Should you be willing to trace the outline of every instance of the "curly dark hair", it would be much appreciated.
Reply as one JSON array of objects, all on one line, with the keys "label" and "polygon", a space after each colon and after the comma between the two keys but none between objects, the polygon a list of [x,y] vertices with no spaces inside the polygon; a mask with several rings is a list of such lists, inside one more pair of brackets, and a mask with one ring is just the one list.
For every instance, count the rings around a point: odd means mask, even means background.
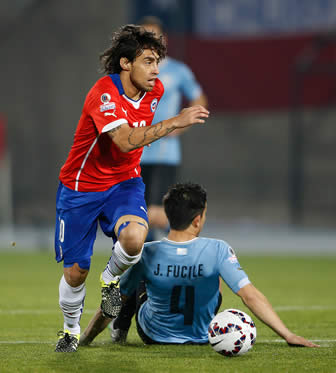
[{"label": "curly dark hair", "polygon": [[101,71],[108,74],[117,73],[121,72],[120,60],[123,56],[132,62],[134,59],[142,54],[144,49],[148,49],[155,50],[159,57],[159,60],[163,59],[166,55],[166,46],[162,36],[156,37],[154,33],[147,31],[141,26],[129,24],[122,27],[112,35],[111,42],[111,46],[100,55]]},{"label": "curly dark hair", "polygon": [[172,229],[180,231],[186,229],[197,215],[203,215],[207,200],[207,194],[205,189],[201,185],[193,183],[179,183],[170,187],[163,199],[163,203],[165,212],[169,221],[170,226]]}]

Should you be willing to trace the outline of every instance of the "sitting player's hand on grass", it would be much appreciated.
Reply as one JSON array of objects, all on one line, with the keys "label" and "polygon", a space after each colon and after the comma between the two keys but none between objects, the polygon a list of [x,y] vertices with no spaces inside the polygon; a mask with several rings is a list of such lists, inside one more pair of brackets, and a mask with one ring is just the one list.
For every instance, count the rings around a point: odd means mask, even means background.
[{"label": "sitting player's hand on grass", "polygon": [[243,302],[257,317],[274,331],[287,342],[289,346],[306,347],[320,347],[300,336],[295,335],[294,333],[289,330],[274,310],[272,306],[266,297],[255,287],[251,284],[247,284],[238,291],[237,293],[241,298]]},{"label": "sitting player's hand on grass", "polygon": [[294,334],[290,334],[290,336],[286,338],[286,341],[289,346],[296,347],[320,347],[320,346],[311,342],[300,336],[298,336]]}]

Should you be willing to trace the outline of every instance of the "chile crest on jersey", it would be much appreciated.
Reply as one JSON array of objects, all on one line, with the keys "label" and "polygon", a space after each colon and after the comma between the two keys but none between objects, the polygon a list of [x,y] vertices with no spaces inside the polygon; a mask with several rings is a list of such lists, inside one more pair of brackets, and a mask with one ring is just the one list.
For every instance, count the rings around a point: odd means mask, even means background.
[{"label": "chile crest on jersey", "polygon": [[[146,92],[144,94],[139,100],[134,100],[130,98],[125,94],[123,90],[121,96],[121,107],[122,111],[127,119],[128,123],[133,127],[142,127],[151,125],[157,105],[163,93],[163,87],[161,82],[157,78],[157,83],[154,87],[152,91]],[[118,90],[119,88],[117,84]]]}]

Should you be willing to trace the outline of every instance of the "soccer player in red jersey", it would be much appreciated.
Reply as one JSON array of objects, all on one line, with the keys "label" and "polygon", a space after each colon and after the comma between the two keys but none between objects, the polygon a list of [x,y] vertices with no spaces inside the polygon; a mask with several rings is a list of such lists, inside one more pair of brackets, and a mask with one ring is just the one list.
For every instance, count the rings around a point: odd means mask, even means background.
[{"label": "soccer player in red jersey", "polygon": [[144,185],[141,178],[140,160],[143,147],[167,135],[176,129],[188,127],[195,124],[204,123],[209,113],[203,106],[197,105],[183,110],[175,117],[151,125],[156,108],[164,91],[163,85],[157,77],[159,72],[158,62],[165,57],[166,49],[161,39],[139,26],[127,25],[114,33],[110,47],[101,56],[102,69],[106,75],[97,81],[87,95],[68,158],[61,170],[56,206],[55,250],[57,263],[63,261],[64,272],[59,285],[59,303],[64,316],[64,328],[59,334],[59,339],[55,351],[64,352],[72,352],[77,350],[80,332],[80,321],[85,295],[85,280],[89,271],[98,222],[105,234],[113,239],[114,243],[111,256],[101,276],[102,295],[101,310],[104,317],[111,318],[118,315],[121,305],[119,289],[119,276],[128,268],[139,261],[148,229],[147,207],[144,198]]}]

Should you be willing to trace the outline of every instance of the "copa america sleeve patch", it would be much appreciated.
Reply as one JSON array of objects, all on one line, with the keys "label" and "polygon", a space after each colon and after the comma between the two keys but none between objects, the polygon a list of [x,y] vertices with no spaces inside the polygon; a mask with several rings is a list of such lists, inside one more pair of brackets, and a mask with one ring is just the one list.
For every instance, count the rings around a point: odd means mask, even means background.
[{"label": "copa america sleeve patch", "polygon": [[230,247],[229,245],[228,250],[230,257],[229,255],[228,260],[232,263],[237,263],[238,261],[237,257],[235,253],[235,252],[231,246]]}]

